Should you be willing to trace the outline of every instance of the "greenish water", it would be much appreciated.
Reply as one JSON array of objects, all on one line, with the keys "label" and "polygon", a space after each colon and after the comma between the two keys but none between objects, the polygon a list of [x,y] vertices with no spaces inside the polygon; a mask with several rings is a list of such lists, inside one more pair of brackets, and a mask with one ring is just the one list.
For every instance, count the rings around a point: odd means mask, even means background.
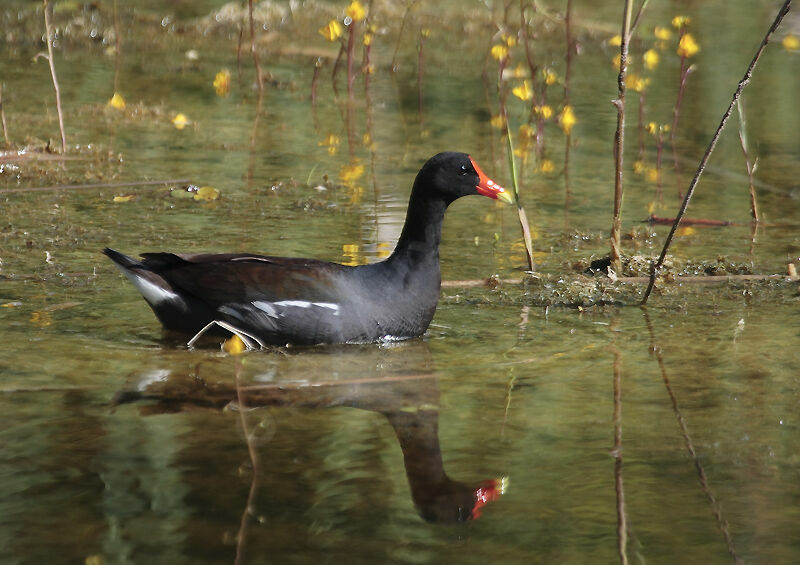
[{"label": "greenish water", "polygon": [[[344,3],[265,4],[259,54],[270,77],[259,114],[247,41],[237,73],[237,26],[215,17],[221,2],[119,5],[123,48],[117,87],[128,103],[123,112],[105,106],[114,91],[114,43],[91,37],[111,37],[111,8],[56,2],[55,22],[62,34],[56,49],[70,159],[60,163],[36,152],[49,138],[59,148],[58,125],[46,61],[30,62],[43,48],[36,5],[16,1],[2,7],[2,75],[4,108],[12,143],[45,158],[3,156],[0,191],[0,561],[11,563],[70,562],[143,563],[238,562],[615,562],[623,551],[631,562],[790,562],[799,561],[800,475],[797,284],[757,282],[672,287],[653,296],[647,313],[634,306],[538,307],[533,293],[513,284],[491,289],[447,287],[426,338],[391,346],[316,347],[225,356],[214,345],[193,351],[163,334],[148,307],[99,251],[107,244],[131,254],[141,251],[248,251],[358,262],[373,262],[390,251],[401,229],[409,187],[421,163],[440,150],[467,150],[493,179],[508,185],[504,139],[489,121],[497,110],[496,63],[490,61],[488,92],[480,76],[495,25],[483,3],[446,3],[442,14],[425,5],[412,11],[398,49],[398,72],[390,71],[403,8],[378,2],[369,89],[356,77],[354,103],[348,107],[343,64],[336,98],[329,79],[337,51],[315,31],[343,10]],[[732,120],[703,178],[688,216],[736,221],[740,225],[684,230],[671,249],[678,260],[714,261],[720,256],[755,273],[782,273],[798,256],[798,55],[779,46],[798,20],[788,20],[765,54],[744,97],[750,150],[759,157],[755,180],[765,225],[751,236],[747,174]],[[574,274],[575,264],[606,255],[613,186],[612,141],[616,84],[608,41],[618,25],[618,8],[575,2],[574,34],[581,48],[571,68],[570,101],[578,118],[566,163],[564,135],[555,122],[546,124],[543,155],[554,163],[553,172],[541,172],[532,151],[522,170],[522,198],[534,227],[537,268],[547,275]],[[686,6],[701,49],[687,84],[677,134],[680,184],[668,141],[664,151],[662,216],[672,216],[699,158],[777,6],[707,2]],[[520,276],[524,255],[514,209],[471,197],[448,210],[441,253],[445,280]],[[644,225],[657,184],[630,170],[637,153],[636,96],[630,95],[624,231],[639,234],[624,243],[626,253],[657,254],[668,228]],[[561,4],[534,19],[536,61],[562,77],[546,94],[557,113],[563,100],[564,54]],[[680,63],[673,46],[664,51],[647,93],[645,120],[671,124]],[[448,523],[469,487],[505,476],[506,492],[468,523]],[[11,192],[7,189],[186,178],[186,183]],[[653,43],[648,33],[677,15],[651,5],[634,56]],[[207,203],[185,197],[184,184],[217,187],[221,198]],[[427,28],[420,114],[417,85],[419,29]],[[217,97],[211,82],[223,67],[231,71],[231,94]],[[508,108],[514,128],[528,119],[524,104],[509,94]],[[310,99],[314,62],[323,56],[316,105]],[[654,167],[656,147],[648,136],[644,162]],[[180,131],[170,121],[179,112],[192,122]],[[615,450],[615,421],[621,428],[621,449]],[[243,424],[257,459],[254,471]],[[237,379],[246,407],[238,412]],[[516,46],[511,66],[526,59]]]}]

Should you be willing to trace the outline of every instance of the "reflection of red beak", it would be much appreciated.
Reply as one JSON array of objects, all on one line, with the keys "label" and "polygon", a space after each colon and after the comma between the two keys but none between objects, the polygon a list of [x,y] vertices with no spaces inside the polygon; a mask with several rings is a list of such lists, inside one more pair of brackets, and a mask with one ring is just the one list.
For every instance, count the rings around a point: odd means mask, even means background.
[{"label": "reflection of red beak", "polygon": [[481,515],[481,508],[487,504],[498,499],[504,494],[507,487],[507,477],[496,479],[490,479],[483,482],[475,489],[476,501],[472,509],[471,515],[470,519],[478,519]]},{"label": "reflection of red beak", "polygon": [[470,157],[472,165],[479,177],[479,182],[476,189],[479,194],[495,199],[499,199],[508,204],[513,203],[513,199],[509,193],[500,185],[488,177],[481,169],[474,160]]}]

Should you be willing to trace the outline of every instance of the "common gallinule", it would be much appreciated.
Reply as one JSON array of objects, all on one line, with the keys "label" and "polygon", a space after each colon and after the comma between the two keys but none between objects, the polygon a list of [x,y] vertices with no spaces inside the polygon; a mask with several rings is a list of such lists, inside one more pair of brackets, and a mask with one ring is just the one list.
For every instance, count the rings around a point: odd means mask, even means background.
[{"label": "common gallinule", "polygon": [[417,337],[425,332],[435,312],[440,292],[439,247],[444,214],[448,205],[462,196],[478,194],[512,203],[512,198],[502,187],[487,177],[467,154],[447,152],[438,154],[426,162],[417,175],[411,193],[405,224],[395,250],[385,261],[367,265],[351,266],[311,259],[275,257],[240,253],[202,254],[144,253],[141,262],[107,247],[104,252],[136,287],[166,328],[195,335],[215,325],[237,335],[250,346],[335,343],[361,343]]}]

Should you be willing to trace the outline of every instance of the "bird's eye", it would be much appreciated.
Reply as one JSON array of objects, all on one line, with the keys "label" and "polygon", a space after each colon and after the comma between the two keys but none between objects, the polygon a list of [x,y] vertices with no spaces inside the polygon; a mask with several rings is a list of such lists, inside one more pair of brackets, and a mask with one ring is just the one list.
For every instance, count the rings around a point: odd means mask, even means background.
[{"label": "bird's eye", "polygon": [[468,170],[466,165],[461,165],[460,170],[460,175],[464,176],[468,174]]}]

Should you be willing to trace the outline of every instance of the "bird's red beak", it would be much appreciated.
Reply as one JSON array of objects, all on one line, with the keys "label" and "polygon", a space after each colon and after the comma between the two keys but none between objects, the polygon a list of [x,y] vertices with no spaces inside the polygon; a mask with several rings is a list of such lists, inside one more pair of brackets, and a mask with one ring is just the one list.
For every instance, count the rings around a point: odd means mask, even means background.
[{"label": "bird's red beak", "polygon": [[505,190],[502,186],[489,178],[481,169],[474,160],[470,157],[472,165],[479,177],[479,182],[476,186],[476,189],[479,194],[495,199],[499,199],[508,204],[513,204],[513,199],[509,192]]}]

